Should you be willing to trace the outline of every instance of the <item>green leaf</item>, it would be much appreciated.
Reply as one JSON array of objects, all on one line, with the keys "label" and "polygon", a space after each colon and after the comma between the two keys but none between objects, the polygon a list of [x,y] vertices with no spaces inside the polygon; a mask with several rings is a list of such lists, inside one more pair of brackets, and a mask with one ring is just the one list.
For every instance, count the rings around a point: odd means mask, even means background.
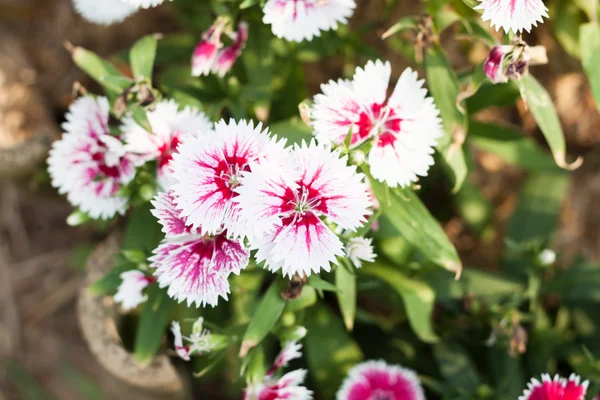
[{"label": "green leaf", "polygon": [[433,20],[438,33],[442,32],[456,22],[462,21],[462,17],[457,13],[451,9],[444,8],[434,15]]},{"label": "green leaf", "polygon": [[346,261],[345,264],[338,265],[335,270],[335,277],[337,290],[337,299],[346,329],[349,331],[353,330],[356,313],[357,298],[356,277],[350,270],[351,266]]},{"label": "green leaf", "polygon": [[506,162],[513,165],[532,171],[554,171],[558,170],[557,166],[549,155],[545,152],[530,138],[526,136],[515,127],[482,122],[472,121],[469,127],[469,137],[470,142],[480,149],[496,154]]},{"label": "green leaf", "polygon": [[416,18],[411,16],[412,17],[407,17],[403,18],[397,22],[391,27],[382,35],[382,39],[386,39],[398,33],[407,29],[412,29],[416,30],[418,25],[417,24]]},{"label": "green leaf", "polygon": [[420,339],[425,342],[432,343],[437,342],[439,339],[433,330],[431,321],[433,309],[435,302],[435,293],[428,285],[422,282],[411,279],[402,274],[398,269],[378,261],[360,269],[359,272],[376,277],[391,286],[395,292],[401,296],[403,300],[410,325]]},{"label": "green leaf", "polygon": [[437,344],[434,348],[434,354],[438,364],[441,374],[446,380],[444,391],[445,398],[455,398],[474,399],[478,389],[480,382],[477,372],[465,349],[457,343],[451,342],[444,342]]},{"label": "green leaf", "polygon": [[308,142],[313,138],[312,133],[312,129],[298,117],[292,117],[292,118],[274,123],[270,127],[271,132],[281,138],[286,138],[288,146],[295,143],[299,144],[303,141]]},{"label": "green leaf", "polygon": [[73,61],[85,72],[108,91],[112,92],[114,94],[119,94],[129,86],[123,87],[112,80],[108,80],[107,77],[112,76],[118,77],[121,76],[120,72],[111,64],[94,53],[83,48],[79,47],[75,47],[72,52]]},{"label": "green leaf", "polygon": [[463,185],[460,191],[455,195],[454,199],[457,205],[460,214],[471,229],[481,235],[487,228],[492,217],[493,211],[492,205],[489,202],[483,195],[477,186],[474,185],[467,181]]},{"label": "green leaf", "polygon": [[120,265],[116,266],[109,272],[106,275],[89,286],[89,290],[92,296],[98,296],[103,295],[114,294],[118,289],[122,281],[120,274],[134,267],[130,264],[125,265]]},{"label": "green leaf", "polygon": [[277,278],[271,285],[258,304],[255,310],[252,318],[244,335],[239,356],[242,358],[246,356],[249,350],[258,345],[275,325],[279,319],[286,305],[285,301],[281,296],[283,279]]},{"label": "green leaf", "polygon": [[522,365],[519,357],[511,356],[507,347],[496,345],[488,350],[489,356],[489,364],[493,381],[495,385],[497,396],[497,400],[515,400],[521,395],[526,384]]},{"label": "green leaf", "polygon": [[301,293],[300,297],[292,300],[287,301],[287,304],[285,310],[287,312],[293,312],[301,310],[309,307],[313,305],[317,302],[317,294],[315,288],[308,286],[304,286]]},{"label": "green leaf", "polygon": [[386,186],[375,179],[370,179],[372,189],[381,206],[382,211],[386,218],[406,240],[422,252],[425,257],[435,263],[451,271],[459,273],[462,267],[461,261],[454,247],[438,223],[429,212],[415,193],[411,190],[396,189],[395,191],[390,190],[388,195]]},{"label": "green leaf", "polygon": [[572,266],[565,271],[559,271],[555,277],[543,287],[544,292],[550,294],[556,294],[560,295],[561,299],[569,304],[574,304],[582,302],[600,302],[600,265],[596,264],[584,264]]},{"label": "green leaf", "polygon": [[318,290],[337,292],[338,288],[333,284],[323,279],[318,275],[313,274],[309,277],[307,281],[307,285],[311,286]]},{"label": "green leaf", "polygon": [[330,310],[321,304],[317,304],[307,313],[306,326],[309,333],[305,339],[306,357],[309,372],[313,378],[323,399],[333,399],[337,391],[350,368],[364,359],[359,347],[348,334],[339,318],[332,314]]},{"label": "green leaf", "polygon": [[575,3],[585,12],[587,16],[590,21],[597,21],[599,15],[600,9],[598,4],[598,0],[575,0]]},{"label": "green leaf", "polygon": [[521,94],[519,89],[513,80],[507,83],[501,84],[493,84],[490,82],[484,82],[473,95],[466,99],[466,105],[469,112],[472,115],[493,106],[502,107],[515,105]]},{"label": "green leaf", "polygon": [[468,121],[465,115],[458,109],[457,102],[460,92],[458,80],[444,53],[439,46],[433,46],[428,50],[425,63],[427,80],[431,93],[440,112],[445,132],[445,136],[439,139],[437,149],[445,161],[445,165],[452,175],[453,179],[453,191],[457,192],[466,178],[468,171],[464,153],[462,147],[467,131]]},{"label": "green leaf", "polygon": [[137,41],[131,49],[129,56],[132,70],[135,80],[139,81],[141,79],[145,78],[151,81],[154,62],[156,57],[157,45],[157,35],[147,35]]},{"label": "green leaf", "polygon": [[137,330],[134,348],[134,358],[136,362],[141,365],[147,365],[152,359],[158,350],[166,328],[172,317],[172,312],[175,302],[168,297],[166,289],[160,289],[158,285],[154,284],[147,289],[148,300],[144,303]]},{"label": "green leaf", "polygon": [[582,58],[582,64],[590,82],[592,93],[596,101],[597,106],[600,111],[600,27],[597,22],[595,23],[589,23],[585,24],[580,27],[580,38]]},{"label": "green leaf", "polygon": [[241,9],[246,9],[251,7],[259,3],[259,0],[243,0],[239,7]]},{"label": "green leaf", "polygon": [[566,52],[574,58],[578,59],[581,57],[581,53],[578,27],[584,22],[584,17],[575,3],[569,0],[558,0],[553,8],[554,12],[551,16],[552,26],[555,37]]},{"label": "green leaf", "polygon": [[563,168],[571,170],[575,169],[581,165],[582,159],[580,158],[572,164],[566,163],[566,148],[565,139],[555,107],[550,96],[543,86],[530,74],[526,74],[521,80],[521,90],[525,100],[533,116],[537,122],[549,145],[557,165]]},{"label": "green leaf", "polygon": [[150,211],[152,207],[149,202],[133,209],[130,215],[125,234],[123,249],[131,249],[144,251],[147,255],[158,246],[164,235],[161,231],[161,227],[156,218],[152,215]]}]

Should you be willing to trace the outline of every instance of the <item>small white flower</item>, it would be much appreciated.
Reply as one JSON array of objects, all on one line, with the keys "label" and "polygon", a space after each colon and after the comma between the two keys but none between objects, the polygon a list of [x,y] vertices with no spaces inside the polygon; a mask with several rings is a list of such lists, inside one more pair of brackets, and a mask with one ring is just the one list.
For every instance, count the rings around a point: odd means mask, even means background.
[{"label": "small white flower", "polygon": [[543,17],[548,17],[547,9],[542,0],[478,0],[482,3],[474,9],[484,10],[482,17],[483,21],[491,20],[491,25],[498,30],[502,27],[507,34],[512,29],[513,33],[518,33],[524,30],[529,32],[533,26],[537,26],[538,22],[543,23]]},{"label": "small white flower", "polygon": [[120,274],[122,281],[114,297],[114,301],[121,304],[123,309],[127,311],[137,308],[138,305],[146,301],[148,297],[143,294],[143,289],[147,287],[154,279],[145,275],[143,272],[136,270],[130,270]]},{"label": "small white flower", "polygon": [[144,8],[156,7],[166,1],[164,0],[120,0],[138,8]]},{"label": "small white flower", "polygon": [[121,22],[138,10],[136,7],[122,0],[73,0],[74,7],[78,14],[79,14],[87,20],[94,23],[102,25],[109,25],[115,23]]},{"label": "small white flower", "polygon": [[557,258],[556,254],[553,250],[549,249],[545,249],[539,254],[538,259],[539,261],[542,266],[548,266],[552,265],[556,262],[556,258]]},{"label": "small white flower", "polygon": [[362,268],[362,261],[371,263],[375,261],[376,255],[373,248],[371,238],[357,237],[349,239],[349,240],[346,246],[346,255],[356,268]]},{"label": "small white flower", "polygon": [[299,42],[305,39],[310,40],[314,37],[320,36],[320,32],[337,28],[338,23],[345,24],[352,15],[356,6],[355,0],[268,0],[264,6],[263,11],[264,13],[263,22],[272,25],[272,31],[277,37]]},{"label": "small white flower", "polygon": [[[215,347],[216,342],[212,340],[211,334],[207,329],[203,329],[203,319],[201,316],[194,324],[192,333],[190,337],[183,336],[181,330],[179,322],[173,321],[171,325],[171,331],[174,336],[174,347],[179,357],[186,361],[190,361],[190,355],[201,355],[212,351]],[[186,347],[183,342],[184,340],[189,343]]]}]

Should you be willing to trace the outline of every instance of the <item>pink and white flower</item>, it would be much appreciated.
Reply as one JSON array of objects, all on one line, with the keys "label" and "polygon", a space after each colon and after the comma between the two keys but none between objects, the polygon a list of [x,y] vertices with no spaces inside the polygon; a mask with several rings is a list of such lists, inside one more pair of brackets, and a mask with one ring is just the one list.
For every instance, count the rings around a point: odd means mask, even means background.
[{"label": "pink and white flower", "polygon": [[265,267],[273,271],[282,270],[285,276],[299,275],[308,276],[312,272],[318,273],[322,269],[330,271],[330,263],[337,263],[336,256],[343,256],[343,244],[324,220],[329,219],[343,229],[354,230],[364,223],[370,204],[367,187],[363,180],[363,175],[356,173],[356,167],[347,165],[347,155],[341,158],[338,152],[313,143],[296,145],[284,166],[277,166],[267,163],[252,165],[251,170],[243,175],[244,184],[235,189],[239,195],[235,200],[240,206],[242,218],[246,224],[253,249],[257,249],[256,258],[258,262],[265,261]]},{"label": "pink and white flower", "polygon": [[320,36],[321,31],[333,30],[337,29],[338,23],[345,24],[352,15],[356,6],[355,0],[268,0],[264,6],[263,11],[264,13],[263,22],[272,25],[272,31],[277,37],[299,42],[305,39],[310,40],[314,37]]},{"label": "pink and white flower", "polygon": [[548,17],[547,9],[542,0],[478,0],[482,3],[475,8],[483,11],[482,20],[486,21],[490,20],[492,26],[499,30],[501,26],[507,34],[511,29],[515,34],[524,31],[530,32],[532,26],[536,27],[538,22],[543,23],[543,17]]},{"label": "pink and white flower", "polygon": [[424,400],[425,396],[419,380],[414,371],[397,365],[389,365],[382,361],[368,361],[357,365],[352,368],[337,393],[336,400],[354,400],[377,399],[402,400]]},{"label": "pink and white flower", "polygon": [[125,118],[121,128],[128,152],[140,155],[145,161],[156,160],[157,164],[157,177],[159,184],[163,189],[167,189],[173,182],[171,166],[171,160],[179,145],[189,136],[200,137],[212,131],[213,125],[206,115],[197,109],[189,107],[179,110],[178,104],[172,100],[165,100],[155,105],[153,110],[146,113],[151,129],[150,133],[130,117]]},{"label": "pink and white flower", "polygon": [[[182,336],[181,329],[179,322],[173,320],[171,326],[171,331],[174,337],[174,347],[178,356],[186,361],[190,361],[190,355],[200,355],[214,350],[217,343],[213,338],[209,330],[203,328],[203,318],[199,317],[194,323],[192,333],[190,337]],[[189,344],[184,346],[184,340]]]},{"label": "pink and white flower", "polygon": [[119,196],[119,189],[130,182],[135,177],[135,167],[139,160],[133,155],[126,152],[125,147],[119,138],[111,134],[108,126],[109,112],[109,101],[104,97],[85,96],[78,99],[72,104],[66,116],[67,121],[62,126],[65,132],[59,141],[54,142],[48,160],[48,168],[53,184],[61,194],[67,194],[68,201],[93,218],[110,218],[117,213],[124,214],[127,207],[127,198]]},{"label": "pink and white flower", "polygon": [[299,351],[302,349],[302,345],[294,341],[290,341],[282,348],[280,352],[277,356],[271,367],[267,372],[266,376],[270,377],[279,369],[287,366],[290,361],[294,359],[300,358],[303,354]]},{"label": "pink and white flower", "polygon": [[375,261],[376,255],[373,248],[371,238],[357,237],[348,240],[345,248],[346,254],[348,258],[356,268],[362,268],[362,261],[371,263]]},{"label": "pink and white flower", "polygon": [[122,0],[73,0],[73,5],[76,12],[89,21],[101,25],[112,25],[110,24],[121,22],[138,10],[136,7]]},{"label": "pink and white flower", "polygon": [[154,254],[150,259],[152,267],[157,269],[154,273],[157,278],[160,287],[168,287],[168,295],[179,302],[186,301],[189,307],[193,302],[198,306],[217,305],[219,296],[227,300],[227,296],[230,291],[228,276],[232,273],[239,274],[240,270],[247,266],[249,259],[249,252],[241,242],[228,239],[226,231],[210,236],[201,234],[199,229],[188,224],[185,219],[181,217],[181,211],[176,206],[172,192],[159,194],[152,203],[155,208],[152,212],[158,219],[166,235],[165,240],[154,250]]},{"label": "pink and white flower", "polygon": [[240,21],[237,32],[233,32],[231,36],[233,43],[232,45],[220,50],[217,55],[213,65],[211,71],[223,78],[227,72],[228,73],[237,59],[241,54],[245,47],[248,39],[248,24]]},{"label": "pink and white flower", "polygon": [[527,388],[517,400],[584,400],[589,382],[586,380],[580,384],[580,377],[573,373],[567,380],[556,375],[553,380],[549,374],[542,374],[542,380],[541,382],[534,378],[528,383]]},{"label": "pink and white flower", "polygon": [[427,97],[427,90],[422,88],[424,81],[418,79],[417,73],[408,68],[403,72],[390,96],[388,96],[388,88],[391,72],[391,65],[378,61],[369,61],[364,68],[357,68],[352,81],[342,80],[321,85],[322,93],[315,97],[311,114],[316,137],[320,142],[332,142],[338,145],[343,144],[349,132],[352,131],[350,145],[353,149],[368,141],[373,142],[367,159],[373,177],[391,187],[404,186],[416,181],[419,176],[426,176],[430,167],[434,162],[433,155],[437,139],[443,134],[439,112],[431,98]]},{"label": "pink and white flower", "polygon": [[155,280],[138,270],[131,270],[119,274],[122,281],[114,297],[114,301],[121,304],[122,308],[127,311],[137,308],[138,305],[146,301],[148,297],[143,294],[143,289]]},{"label": "pink and white flower", "polygon": [[506,73],[505,60],[506,56],[513,48],[513,46],[495,46],[490,52],[484,63],[484,72],[491,82],[495,84],[500,83],[504,83],[508,82],[509,77]]},{"label": "pink and white flower", "polygon": [[208,140],[197,138],[189,138],[184,147],[180,147],[179,153],[175,154],[172,166],[177,182],[172,188],[177,206],[181,211],[181,216],[195,229],[199,229],[201,233],[215,235],[226,229],[232,235],[243,235],[246,226],[239,221],[239,209],[233,200],[237,195],[235,189],[242,185],[242,172],[249,171],[252,165],[267,160],[284,159],[287,153],[284,149],[285,140],[277,141],[276,137],[271,138],[267,129],[263,131],[260,123],[255,127],[253,122],[231,120],[228,124],[224,120],[215,125],[215,134]]},{"label": "pink and white flower", "polygon": [[219,51],[223,46],[221,38],[225,25],[222,20],[217,20],[207,31],[202,34],[202,39],[195,48],[192,58],[192,76],[209,75],[217,58]]}]

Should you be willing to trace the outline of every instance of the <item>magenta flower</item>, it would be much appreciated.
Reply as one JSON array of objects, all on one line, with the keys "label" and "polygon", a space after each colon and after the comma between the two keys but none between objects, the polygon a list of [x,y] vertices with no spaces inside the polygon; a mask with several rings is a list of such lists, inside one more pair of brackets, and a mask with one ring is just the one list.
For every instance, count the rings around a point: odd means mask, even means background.
[{"label": "magenta flower", "polygon": [[273,271],[282,270],[284,277],[297,274],[309,276],[311,272],[319,273],[321,269],[330,270],[330,263],[337,263],[336,257],[344,255],[343,244],[324,220],[329,219],[343,229],[355,230],[365,222],[370,204],[367,186],[363,181],[363,175],[356,173],[356,167],[347,165],[347,156],[340,158],[339,153],[313,142],[309,145],[296,146],[284,166],[278,166],[267,163],[252,166],[251,170],[243,175],[244,184],[235,189],[239,195],[235,200],[240,206],[242,219],[246,222],[252,248],[257,250],[256,256],[257,262],[265,261],[265,267]]},{"label": "magenta flower", "polygon": [[315,96],[311,115],[316,137],[321,142],[332,142],[338,145],[343,144],[348,132],[352,130],[350,144],[353,149],[368,141],[373,141],[367,160],[374,178],[392,187],[405,186],[417,181],[418,176],[426,176],[430,166],[434,164],[433,153],[437,140],[443,133],[438,111],[432,99],[427,96],[427,90],[422,88],[424,81],[418,79],[417,73],[408,68],[404,71],[389,98],[388,89],[391,73],[390,62],[369,61],[364,68],[357,68],[352,81],[338,80],[321,86],[323,94]]},{"label": "magenta flower", "polygon": [[123,215],[126,210],[128,202],[126,198],[119,195],[119,190],[135,177],[135,166],[141,162],[139,158],[127,152],[120,138],[112,135],[108,127],[109,111],[109,103],[105,97],[84,96],[76,100],[71,106],[66,116],[67,121],[62,126],[65,132],[62,138],[53,144],[48,160],[48,168],[52,181],[52,185],[57,188],[61,194],[67,194],[68,201],[93,218],[107,219],[118,213]]},{"label": "magenta flower", "polygon": [[154,274],[157,278],[160,287],[168,287],[168,295],[179,302],[186,301],[189,307],[193,302],[198,306],[210,305],[215,306],[218,302],[219,297],[227,298],[230,288],[227,278],[232,273],[239,274],[240,270],[247,266],[249,259],[249,251],[245,249],[241,242],[228,239],[225,231],[212,236],[201,235],[199,229],[193,228],[181,217],[181,211],[176,207],[172,192],[159,194],[152,203],[155,208],[152,212],[158,219],[166,235],[165,239],[154,252],[154,256],[150,258],[152,268],[156,268]]},{"label": "magenta flower", "polygon": [[528,383],[527,388],[517,400],[584,400],[589,382],[587,380],[580,384],[580,377],[573,373],[567,380],[556,375],[553,380],[549,374],[542,374],[542,380],[541,382],[534,378]]},{"label": "magenta flower", "polygon": [[356,400],[375,399],[398,400],[425,400],[424,393],[417,375],[411,370],[395,365],[389,365],[382,361],[368,361],[357,365],[352,368],[337,393],[336,400]]},{"label": "magenta flower", "polygon": [[524,30],[529,32],[533,26],[537,26],[538,22],[543,22],[543,17],[548,17],[547,9],[542,0],[478,0],[482,3],[474,9],[483,10],[482,20],[485,21],[491,20],[491,25],[496,27],[497,31],[501,26],[507,33],[512,29],[513,33],[518,33]]},{"label": "magenta flower", "polygon": [[202,39],[195,48],[192,58],[192,75],[194,76],[209,75],[216,59],[219,51],[223,45],[221,41],[221,37],[223,28],[223,24],[221,22],[217,22],[210,27],[207,31],[202,34]]},{"label": "magenta flower", "polygon": [[244,22],[240,22],[238,26],[238,31],[231,35],[234,42],[232,45],[223,49],[219,50],[218,54],[212,67],[212,72],[222,77],[229,71],[245,47],[248,39],[248,24]]},{"label": "magenta flower", "polygon": [[151,132],[149,132],[130,117],[125,118],[121,129],[127,144],[126,151],[137,154],[145,160],[157,160],[157,177],[159,185],[166,190],[173,182],[171,166],[171,160],[178,147],[187,136],[199,137],[213,131],[213,124],[204,113],[196,109],[189,107],[179,110],[178,104],[172,100],[165,100],[155,105],[153,110],[148,112],[147,116],[150,124]]},{"label": "magenta flower", "polygon": [[242,185],[242,172],[250,170],[252,163],[285,158],[287,154],[284,150],[285,140],[280,141],[269,136],[268,130],[262,130],[262,123],[254,127],[252,122],[241,121],[237,123],[232,120],[227,124],[224,120],[215,125],[215,134],[207,138],[188,138],[186,145],[179,148],[179,153],[174,155],[172,166],[177,183],[172,187],[177,207],[181,210],[181,214],[193,228],[200,229],[201,233],[214,235],[226,230],[233,235],[243,235],[246,226],[239,219],[239,209],[233,200],[237,195],[235,189]]}]

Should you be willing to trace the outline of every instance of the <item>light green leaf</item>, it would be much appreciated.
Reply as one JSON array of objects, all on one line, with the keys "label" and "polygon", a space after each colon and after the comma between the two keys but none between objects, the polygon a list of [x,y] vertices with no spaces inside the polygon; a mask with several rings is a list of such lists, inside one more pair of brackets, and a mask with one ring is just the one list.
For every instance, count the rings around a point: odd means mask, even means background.
[{"label": "light green leaf", "polygon": [[312,133],[312,129],[298,117],[293,117],[289,119],[276,122],[270,126],[270,131],[280,138],[286,138],[288,146],[289,145],[297,143],[299,144],[303,141],[308,142],[313,138]]},{"label": "light green leaf", "polygon": [[439,46],[433,46],[428,50],[425,63],[428,85],[436,105],[440,111],[440,115],[443,121],[445,136],[439,139],[437,149],[445,161],[445,165],[452,175],[453,185],[453,191],[457,192],[466,178],[468,171],[464,153],[462,149],[462,144],[466,136],[468,121],[465,115],[458,109],[457,102],[460,92],[458,80],[445,55]]},{"label": "light green leaf", "polygon": [[508,163],[531,171],[538,171],[559,170],[550,155],[545,152],[530,138],[526,136],[515,127],[507,125],[502,125],[473,121],[469,125],[469,139],[472,144],[481,149],[495,154]]},{"label": "light green leaf", "polygon": [[433,20],[438,33],[442,32],[456,22],[462,21],[462,17],[457,13],[451,9],[444,8],[434,15]]},{"label": "light green leaf", "polygon": [[333,284],[323,279],[317,275],[314,275],[314,274],[309,277],[307,281],[307,285],[314,287],[316,289],[326,291],[336,292],[338,291],[337,287]]},{"label": "light green leaf", "polygon": [[373,276],[385,282],[389,285],[402,297],[410,325],[418,337],[425,342],[431,343],[439,341],[439,339],[433,330],[431,321],[433,308],[435,303],[435,292],[425,283],[408,278],[396,268],[379,261],[376,262],[360,269],[359,272]]},{"label": "light green leaf", "polygon": [[398,21],[391,27],[382,35],[382,39],[386,39],[398,33],[407,29],[417,29],[417,22],[415,17],[405,17]]},{"label": "light green leaf", "polygon": [[285,310],[287,312],[293,312],[308,308],[313,305],[317,302],[317,294],[315,288],[308,286],[304,286],[301,293],[300,297],[292,300],[287,301],[287,304]]},{"label": "light green leaf", "polygon": [[120,274],[132,268],[131,264],[127,265],[122,265],[116,266],[109,272],[106,275],[89,286],[89,290],[92,296],[97,296],[110,294],[114,294],[118,289],[122,281]]},{"label": "light green leaf", "polygon": [[477,186],[466,181],[459,192],[454,197],[458,210],[460,214],[468,225],[472,229],[480,235],[486,230],[492,217],[493,209],[490,203],[483,195]]},{"label": "light green leaf", "polygon": [[597,22],[595,23],[588,23],[580,26],[580,38],[582,59],[582,63],[591,85],[592,93],[596,101],[597,106],[600,111],[600,27]]},{"label": "light green leaf", "polygon": [[549,145],[557,165],[563,168],[571,170],[578,168],[582,162],[581,158],[577,159],[574,163],[570,164],[566,163],[566,147],[565,140],[561,125],[554,105],[550,96],[544,87],[530,74],[526,74],[520,81],[522,94],[533,116],[537,122]]},{"label": "light green leaf", "polygon": [[131,49],[129,57],[133,74],[135,79],[138,80],[145,78],[151,81],[154,62],[156,57],[157,43],[157,35],[147,35],[137,41]]},{"label": "light green leaf", "polygon": [[152,359],[159,348],[166,329],[172,317],[172,312],[175,302],[168,297],[166,289],[160,289],[155,283],[147,289],[148,300],[144,304],[137,331],[134,348],[134,358],[137,363],[141,365],[147,365]]},{"label": "light green leaf", "polygon": [[121,76],[120,72],[111,64],[94,53],[81,47],[75,47],[72,52],[73,61],[85,72],[97,82],[102,85],[107,91],[111,91],[115,94],[120,94],[126,87],[118,86],[115,81],[110,81],[106,78],[109,76]]},{"label": "light green leaf", "polygon": [[584,21],[584,17],[577,6],[570,0],[558,0],[553,8],[554,11],[551,15],[552,26],[555,37],[566,52],[571,56],[577,59],[581,58],[581,50],[579,46],[579,32],[578,28]]},{"label": "light green leaf", "polygon": [[364,359],[359,347],[348,334],[339,318],[332,314],[330,310],[321,304],[317,304],[307,313],[306,326],[309,333],[305,340],[308,369],[316,384],[323,399],[333,399],[337,391],[350,368]]},{"label": "light green leaf", "polygon": [[511,106],[515,105],[521,94],[518,87],[513,80],[507,83],[501,84],[493,84],[490,82],[484,82],[473,95],[466,99],[466,104],[470,114],[473,115],[492,106],[501,107]]},{"label": "light green leaf", "polygon": [[244,335],[239,355],[241,359],[246,356],[249,350],[258,345],[275,325],[282,313],[286,305],[285,301],[281,296],[283,279],[278,279],[273,282],[260,301],[254,311],[254,315],[252,318]]},{"label": "light green leaf", "polygon": [[347,330],[352,331],[354,326],[354,322],[356,314],[356,300],[357,302],[356,276],[348,269],[352,267],[345,261],[345,265],[341,264],[337,266],[335,272],[336,286],[338,290],[337,293],[337,298],[340,310],[342,314],[343,320]]},{"label": "light green leaf", "polygon": [[375,179],[370,179],[372,189],[381,206],[382,211],[386,218],[408,242],[421,251],[426,258],[443,267],[458,274],[462,268],[461,262],[456,250],[438,223],[429,212],[415,193],[411,190],[396,189],[395,191],[390,190],[388,195],[386,186]]}]

